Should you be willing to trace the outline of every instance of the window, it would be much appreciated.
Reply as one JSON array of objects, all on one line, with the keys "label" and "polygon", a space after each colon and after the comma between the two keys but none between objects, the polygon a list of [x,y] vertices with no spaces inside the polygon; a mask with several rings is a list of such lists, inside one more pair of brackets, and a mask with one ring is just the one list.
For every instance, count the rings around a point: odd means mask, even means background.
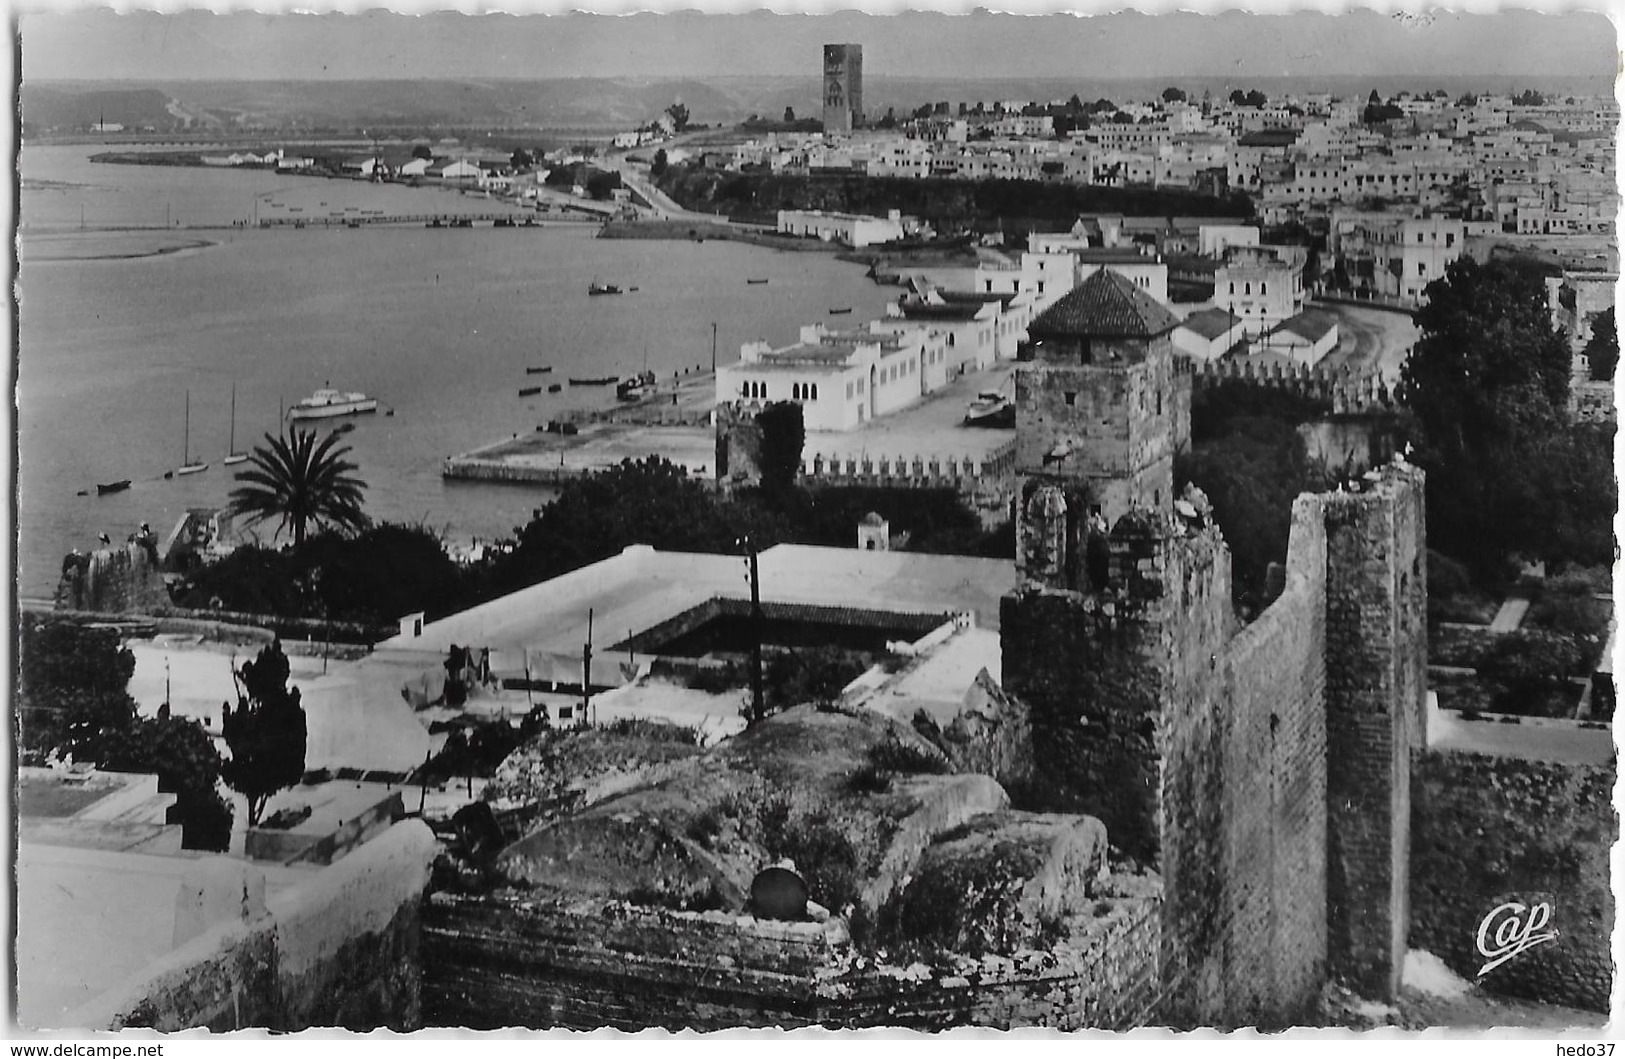
[{"label": "window", "polygon": [[954,347],[956,343],[956,338],[953,333],[949,333],[947,340],[947,345],[950,347]]},{"label": "window", "polygon": [[1070,391],[1066,391],[1063,395],[1065,405],[1070,407],[1076,405],[1076,392]]},{"label": "window", "polygon": [[1425,276],[1427,272],[1427,266],[1425,262],[1417,262],[1417,272],[1418,276]]},{"label": "window", "polygon": [[799,400],[801,396],[801,388],[799,382],[792,385],[792,400]]},{"label": "window", "polygon": [[846,399],[850,400],[854,395],[854,383],[850,380],[846,382],[845,389],[845,393]]},{"label": "window", "polygon": [[1244,294],[1250,296],[1252,292],[1251,291],[1251,286],[1250,281],[1244,284]]},{"label": "window", "polygon": [[1454,233],[1446,233],[1445,238],[1445,246],[1448,248],[1454,246]]},{"label": "window", "polygon": [[815,401],[818,399],[818,387],[816,383],[811,384],[811,399]]},{"label": "window", "polygon": [[1235,285],[1232,280],[1229,284],[1229,288],[1228,293],[1233,296],[1236,292],[1235,289]]},{"label": "window", "polygon": [[1261,281],[1260,288],[1260,295],[1267,295],[1267,284],[1262,282]]}]

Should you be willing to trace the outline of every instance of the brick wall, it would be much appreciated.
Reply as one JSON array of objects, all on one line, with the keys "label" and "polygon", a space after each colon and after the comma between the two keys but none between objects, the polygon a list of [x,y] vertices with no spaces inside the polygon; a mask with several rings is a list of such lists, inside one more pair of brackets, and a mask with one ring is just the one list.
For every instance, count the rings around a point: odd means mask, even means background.
[{"label": "brick wall", "polygon": [[878,964],[852,949],[842,921],[782,923],[720,913],[673,912],[614,903],[547,901],[516,895],[433,895],[425,909],[423,1004],[429,1025],[636,1030],[651,1027],[707,1031],[741,1027],[904,1027],[934,1030],[960,1026],[1128,1029],[1156,1021],[1160,999],[1158,902],[1153,888],[1146,896],[1107,898],[1051,952],[977,958],[947,956],[905,967]]},{"label": "brick wall", "polygon": [[[1489,991],[1607,1013],[1614,975],[1610,943],[1615,917],[1609,865],[1610,848],[1618,836],[1618,820],[1611,803],[1617,766],[1540,761],[1462,751],[1428,751],[1418,754],[1413,779],[1410,944],[1436,954],[1461,976],[1473,981],[1485,959],[1476,949],[1476,934],[1483,918],[1504,901],[1550,902],[1557,939],[1516,955],[1478,980]],[[1600,740],[1611,741],[1611,731],[1594,732]]]},{"label": "brick wall", "polygon": [[1325,496],[1327,537],[1326,679],[1329,841],[1328,874],[1329,968],[1369,995],[1391,997],[1397,991],[1406,945],[1409,839],[1409,761],[1412,747],[1423,743],[1426,675],[1425,569],[1421,471],[1413,468],[1391,468],[1363,492]]}]

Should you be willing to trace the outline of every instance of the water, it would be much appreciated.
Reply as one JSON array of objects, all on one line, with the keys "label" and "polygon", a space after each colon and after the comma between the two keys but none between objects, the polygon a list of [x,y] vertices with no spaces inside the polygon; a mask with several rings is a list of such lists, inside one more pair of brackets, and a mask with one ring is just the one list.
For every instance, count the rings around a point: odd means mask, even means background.
[{"label": "water", "polygon": [[[786,253],[738,244],[596,240],[590,228],[432,230],[416,227],[110,233],[78,230],[79,205],[104,210],[101,224],[147,224],[164,202],[176,215],[227,225],[246,214],[256,193],[366,208],[407,195],[415,210],[439,210],[463,197],[448,192],[305,179],[291,192],[277,174],[89,164],[93,148],[26,148],[22,151],[19,401],[19,576],[22,595],[53,592],[63,553],[93,546],[100,530],[120,539],[143,520],[164,534],[186,508],[223,505],[235,471],[219,464],[229,447],[231,387],[236,386],[236,443],[243,450],[278,428],[280,410],[323,385],[369,393],[396,414],[358,417],[349,437],[374,519],[426,522],[454,540],[508,534],[546,495],[523,487],[442,481],[443,457],[534,428],[569,407],[612,405],[612,393],[580,390],[520,399],[519,387],[579,376],[709,369],[715,321],[719,363],[733,362],[745,341],[791,342],[801,324],[828,319],[827,308],[853,306],[854,322],[878,314],[894,292],[867,281],[862,268],[820,253]],[[161,255],[109,260],[82,259],[133,240],[215,243]],[[190,454],[212,464],[205,473],[164,482],[184,456],[183,408],[190,393]],[[619,297],[589,297],[585,289],[594,277],[639,290]],[[97,498],[93,485],[128,478],[135,484],[126,492]],[[526,376],[526,365],[554,365],[552,376]]]}]

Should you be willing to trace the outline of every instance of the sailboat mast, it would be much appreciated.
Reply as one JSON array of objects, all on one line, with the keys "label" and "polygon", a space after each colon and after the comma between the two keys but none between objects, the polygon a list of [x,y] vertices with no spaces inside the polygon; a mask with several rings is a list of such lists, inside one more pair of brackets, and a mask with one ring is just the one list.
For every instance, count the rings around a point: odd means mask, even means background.
[{"label": "sailboat mast", "polygon": [[183,437],[183,467],[191,464],[189,448],[189,389],[185,396],[184,430]]},{"label": "sailboat mast", "polygon": [[233,383],[231,397],[231,405],[230,426],[228,450],[228,454],[235,454],[235,383]]}]

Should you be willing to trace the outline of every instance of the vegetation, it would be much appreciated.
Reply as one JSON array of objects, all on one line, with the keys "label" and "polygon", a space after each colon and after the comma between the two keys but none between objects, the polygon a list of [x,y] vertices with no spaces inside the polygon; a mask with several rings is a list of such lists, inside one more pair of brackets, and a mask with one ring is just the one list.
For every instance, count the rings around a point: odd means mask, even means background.
[{"label": "vegetation", "polygon": [[1537,716],[1569,716],[1579,693],[1570,682],[1570,677],[1583,675],[1587,657],[1585,647],[1576,637],[1561,633],[1532,630],[1521,630],[1501,636],[1487,652],[1477,667],[1480,678],[1489,681],[1495,688],[1490,701],[1492,712]]},{"label": "vegetation", "polygon": [[464,571],[449,557],[439,536],[426,527],[386,523],[371,527],[352,537],[326,532],[309,538],[302,546],[285,550],[255,545],[242,546],[220,560],[190,572],[173,596],[184,607],[350,622],[374,627],[391,625],[401,616],[421,609],[436,617],[460,608],[478,587],[479,571]]},{"label": "vegetation", "polygon": [[209,736],[196,721],[170,717],[165,706],[157,719],[141,719],[126,688],[134,670],[134,655],[120,645],[115,630],[91,628],[54,620],[43,624],[26,624],[21,628],[18,700],[20,739],[25,763],[63,755],[111,771],[156,773],[160,791],[178,794],[172,821],[182,825],[182,844],[187,849],[226,850],[233,814],[216,789],[222,765]]},{"label": "vegetation", "polygon": [[1463,257],[1427,288],[1429,302],[1416,314],[1421,336],[1405,368],[1400,394],[1410,416],[1417,461],[1428,470],[1427,513],[1430,545],[1465,564],[1481,582],[1501,577],[1508,558],[1518,554],[1551,562],[1606,563],[1613,557],[1611,523],[1617,497],[1612,470],[1612,427],[1568,422],[1569,352],[1561,336],[1550,327],[1540,273],[1519,263],[1496,261],[1484,266]]},{"label": "vegetation", "polygon": [[1614,306],[1597,316],[1592,325],[1592,335],[1585,348],[1584,353],[1588,366],[1589,376],[1592,381],[1613,382],[1619,356],[1619,345]]},{"label": "vegetation", "polygon": [[805,438],[805,428],[801,403],[780,401],[769,404],[757,417],[756,421],[761,431],[760,461],[763,483],[766,488],[783,491],[793,485],[800,469]]},{"label": "vegetation", "polygon": [[295,546],[303,543],[311,526],[330,526],[342,531],[357,532],[369,523],[362,507],[366,483],[352,474],[358,467],[345,458],[351,448],[338,442],[341,436],[335,431],[318,440],[315,433],[291,425],[282,437],[265,436],[265,442],[250,453],[248,469],[238,472],[228,508],[231,515],[253,525],[275,518],[279,520],[275,536],[290,528]]},{"label": "vegetation", "polygon": [[1193,483],[1207,495],[1232,554],[1232,592],[1242,612],[1255,613],[1269,603],[1280,586],[1270,584],[1269,566],[1285,562],[1293,501],[1302,490],[1325,484],[1310,465],[1295,426],[1327,411],[1324,405],[1288,392],[1265,389],[1236,381],[1199,389],[1192,396],[1192,449],[1175,457],[1176,490]]},{"label": "vegetation", "polygon": [[1016,180],[967,180],[886,178],[847,173],[812,175],[718,171],[695,165],[672,165],[659,180],[659,187],[688,209],[724,213],[736,219],[773,223],[779,209],[808,209],[877,214],[893,209],[922,218],[943,231],[999,228],[1048,230],[1070,226],[1080,213],[1111,212],[1139,215],[1252,216],[1252,203],[1243,193],[1221,198],[1178,189],[1119,188]]},{"label": "vegetation", "polygon": [[299,782],[305,770],[306,720],[298,689],[288,687],[289,664],[279,642],[272,643],[234,673],[239,689],[238,706],[224,710],[221,730],[232,756],[221,770],[227,785],[247,799],[249,827],[258,825],[270,796]]}]

